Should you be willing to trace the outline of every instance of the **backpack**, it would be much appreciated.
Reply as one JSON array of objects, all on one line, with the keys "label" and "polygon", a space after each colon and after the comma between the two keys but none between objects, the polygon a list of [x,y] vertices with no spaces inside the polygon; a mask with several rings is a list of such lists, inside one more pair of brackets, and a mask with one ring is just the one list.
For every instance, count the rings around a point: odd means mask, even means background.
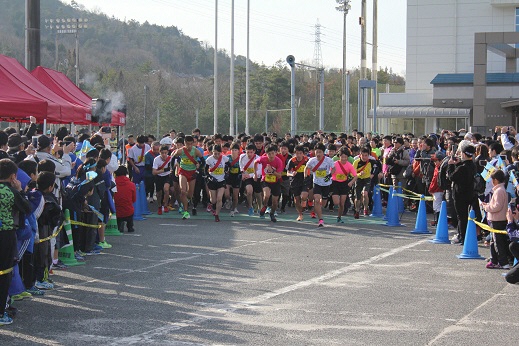
[{"label": "backpack", "polygon": [[474,175],[474,183],[473,181],[474,187],[474,191],[477,195],[482,194],[485,192],[486,186],[486,182],[479,172]]}]

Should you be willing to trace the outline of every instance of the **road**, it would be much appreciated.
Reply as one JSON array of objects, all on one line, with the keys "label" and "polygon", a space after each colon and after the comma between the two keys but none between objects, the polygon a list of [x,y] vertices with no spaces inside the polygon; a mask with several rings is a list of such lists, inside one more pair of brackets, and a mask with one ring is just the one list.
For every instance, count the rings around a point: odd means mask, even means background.
[{"label": "road", "polygon": [[[295,223],[293,212],[281,216],[278,223],[242,215],[233,219],[226,215],[216,224],[206,212],[183,222],[175,211],[161,216],[153,215],[136,224],[136,233],[108,238],[113,248],[98,256],[87,257],[87,265],[56,272],[52,277],[58,286],[43,297],[17,302],[18,316],[12,325],[0,327],[0,345],[272,345],[509,345],[519,338],[519,328],[513,317],[519,309],[519,287],[507,284],[502,277],[503,270],[486,270],[482,260],[460,260],[455,256],[463,249],[457,245],[438,245],[427,242],[432,236],[410,234],[416,214],[404,214],[404,227],[385,227],[379,219],[346,217],[346,224],[336,225],[330,213],[325,228],[318,229],[314,219]],[[490,250],[480,247],[480,254],[488,257]]]}]

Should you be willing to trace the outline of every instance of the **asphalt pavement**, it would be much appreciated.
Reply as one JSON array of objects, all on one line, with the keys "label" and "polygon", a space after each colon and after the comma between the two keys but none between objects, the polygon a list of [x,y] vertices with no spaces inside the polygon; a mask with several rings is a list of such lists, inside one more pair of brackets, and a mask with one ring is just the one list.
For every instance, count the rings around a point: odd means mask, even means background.
[{"label": "asphalt pavement", "polygon": [[[176,210],[162,216],[151,215],[144,221],[136,222],[136,233],[107,237],[113,247],[100,255],[87,257],[85,265],[54,272],[52,278],[58,286],[43,297],[16,302],[18,314],[13,325],[0,327],[0,345],[358,345],[509,345],[519,338],[519,329],[514,317],[519,308],[519,286],[506,284],[502,276],[503,270],[486,270],[484,260],[461,260],[456,257],[463,249],[458,245],[440,245],[427,242],[434,236],[410,234],[417,214],[405,212],[402,227],[386,227],[380,219],[362,216],[358,221],[347,215],[344,224],[336,224],[334,215],[326,211],[326,227],[317,229],[317,223],[306,214],[304,222],[296,222],[294,210],[290,207],[287,214],[280,215],[277,222],[241,214],[232,219],[225,210],[218,224],[204,211],[188,220],[182,220]],[[490,249],[479,246],[479,253],[488,258]]]}]

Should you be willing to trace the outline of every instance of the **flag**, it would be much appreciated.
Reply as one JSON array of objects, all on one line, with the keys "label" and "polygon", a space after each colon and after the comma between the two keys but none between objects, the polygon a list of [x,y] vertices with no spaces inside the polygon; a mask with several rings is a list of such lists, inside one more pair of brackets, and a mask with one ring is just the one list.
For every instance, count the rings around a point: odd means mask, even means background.
[{"label": "flag", "polygon": [[488,182],[491,180],[491,175],[496,169],[489,161],[485,167],[481,175],[487,183]]},{"label": "flag", "polygon": [[515,175],[516,171],[515,170],[509,172],[509,180],[508,185],[506,190],[511,196],[515,197],[515,192],[517,187],[519,183]]},{"label": "flag", "polygon": [[497,168],[503,170],[503,171],[505,170],[506,166],[504,162],[499,155],[497,159],[496,166]]}]

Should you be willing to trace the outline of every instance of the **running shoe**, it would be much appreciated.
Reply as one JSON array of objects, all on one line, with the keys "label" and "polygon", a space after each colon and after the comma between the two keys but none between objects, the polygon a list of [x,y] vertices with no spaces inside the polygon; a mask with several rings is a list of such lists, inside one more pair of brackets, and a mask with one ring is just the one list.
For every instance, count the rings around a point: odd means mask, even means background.
[{"label": "running shoe", "polygon": [[231,206],[231,200],[229,199],[225,202],[225,206],[224,204],[225,209],[230,210]]},{"label": "running shoe", "polygon": [[13,320],[12,318],[8,316],[7,312],[4,312],[4,314],[2,318],[0,318],[0,326],[5,325],[7,325],[12,324]]},{"label": "running shoe", "polygon": [[190,217],[189,211],[188,213],[187,211],[183,213],[182,219],[189,219]]},{"label": "running shoe", "polygon": [[42,296],[46,293],[44,291],[39,289],[35,286],[34,286],[29,289],[26,290],[27,293],[31,294],[31,296]]},{"label": "running shoe", "polygon": [[93,249],[93,250],[102,251],[103,249],[103,247],[98,244],[96,244]]},{"label": "running shoe", "polygon": [[354,218],[357,219],[359,219],[360,215],[359,216],[359,212],[355,212],[354,214]]},{"label": "running shoe", "polygon": [[52,265],[53,269],[62,270],[66,270],[68,268],[67,265],[66,265],[60,260],[58,260],[58,262],[54,264],[54,262]]},{"label": "running shoe", "polygon": [[253,209],[252,207],[248,209],[248,216],[253,216],[254,214],[254,207]]},{"label": "running shoe", "polygon": [[296,220],[297,221],[303,221],[303,216],[301,213],[301,216],[300,214]]},{"label": "running shoe", "polygon": [[212,213],[213,211],[212,204],[210,203],[208,203],[206,210],[208,213]]},{"label": "running shoe", "polygon": [[162,215],[163,209],[162,207],[159,207],[157,213],[158,215]]},{"label": "running shoe", "polygon": [[278,211],[274,212],[274,216],[276,216],[277,218],[278,214],[277,212]]},{"label": "running shoe", "polygon": [[238,212],[237,208],[236,208],[233,210],[234,214],[239,214],[239,210]]},{"label": "running shoe", "polygon": [[264,206],[259,212],[260,217],[264,217],[265,213],[266,213],[267,207]]},{"label": "running shoe", "polygon": [[24,299],[25,298],[29,298],[33,296],[29,293],[25,291],[21,293],[16,295],[11,296],[12,300],[16,301],[20,301]]},{"label": "running shoe", "polygon": [[216,214],[214,215],[215,219],[215,222],[220,222],[220,219],[218,215]]},{"label": "running shoe", "polygon": [[313,210],[310,214],[311,218],[315,219],[316,217],[315,211],[314,213]]},{"label": "running shoe", "polygon": [[364,210],[364,216],[368,216],[369,214],[369,210],[365,209]]},{"label": "running shoe", "polygon": [[337,223],[344,223],[344,222],[341,217],[337,217]]},{"label": "running shoe", "polygon": [[88,256],[99,255],[101,252],[98,250],[91,250],[91,251],[86,253],[85,255]]},{"label": "running shoe", "polygon": [[86,259],[78,253],[80,252],[78,251],[76,251],[74,255],[76,260],[79,261],[83,261]]},{"label": "running shoe", "polygon": [[192,208],[192,215],[195,216],[197,215],[197,209],[196,208]]},{"label": "running shoe", "polygon": [[181,205],[178,209],[178,213],[180,214],[184,213],[184,210],[182,206]]},{"label": "running shoe", "polygon": [[100,246],[104,249],[108,249],[112,248],[112,245],[106,242],[106,240],[104,241],[99,243]]},{"label": "running shoe", "polygon": [[233,209],[231,212],[230,210],[230,216],[233,217],[235,216],[235,213]]},{"label": "running shoe", "polygon": [[35,287],[39,289],[46,290],[50,290],[54,288],[54,285],[52,283],[45,281],[36,281]]},{"label": "running shoe", "polygon": [[323,219],[320,219],[318,223],[318,227],[324,227],[324,223]]},{"label": "running shoe", "polygon": [[133,228],[129,229],[128,228],[128,233],[132,233],[135,232],[135,229]]},{"label": "running shoe", "polygon": [[271,212],[271,208],[269,207],[267,207],[265,211],[266,214],[270,214]]},{"label": "running shoe", "polygon": [[276,215],[274,214],[270,214],[270,218],[272,222],[277,222]]},{"label": "running shoe", "polygon": [[168,213],[169,211],[168,207],[166,206],[164,206],[164,210],[163,211],[164,213]]}]

